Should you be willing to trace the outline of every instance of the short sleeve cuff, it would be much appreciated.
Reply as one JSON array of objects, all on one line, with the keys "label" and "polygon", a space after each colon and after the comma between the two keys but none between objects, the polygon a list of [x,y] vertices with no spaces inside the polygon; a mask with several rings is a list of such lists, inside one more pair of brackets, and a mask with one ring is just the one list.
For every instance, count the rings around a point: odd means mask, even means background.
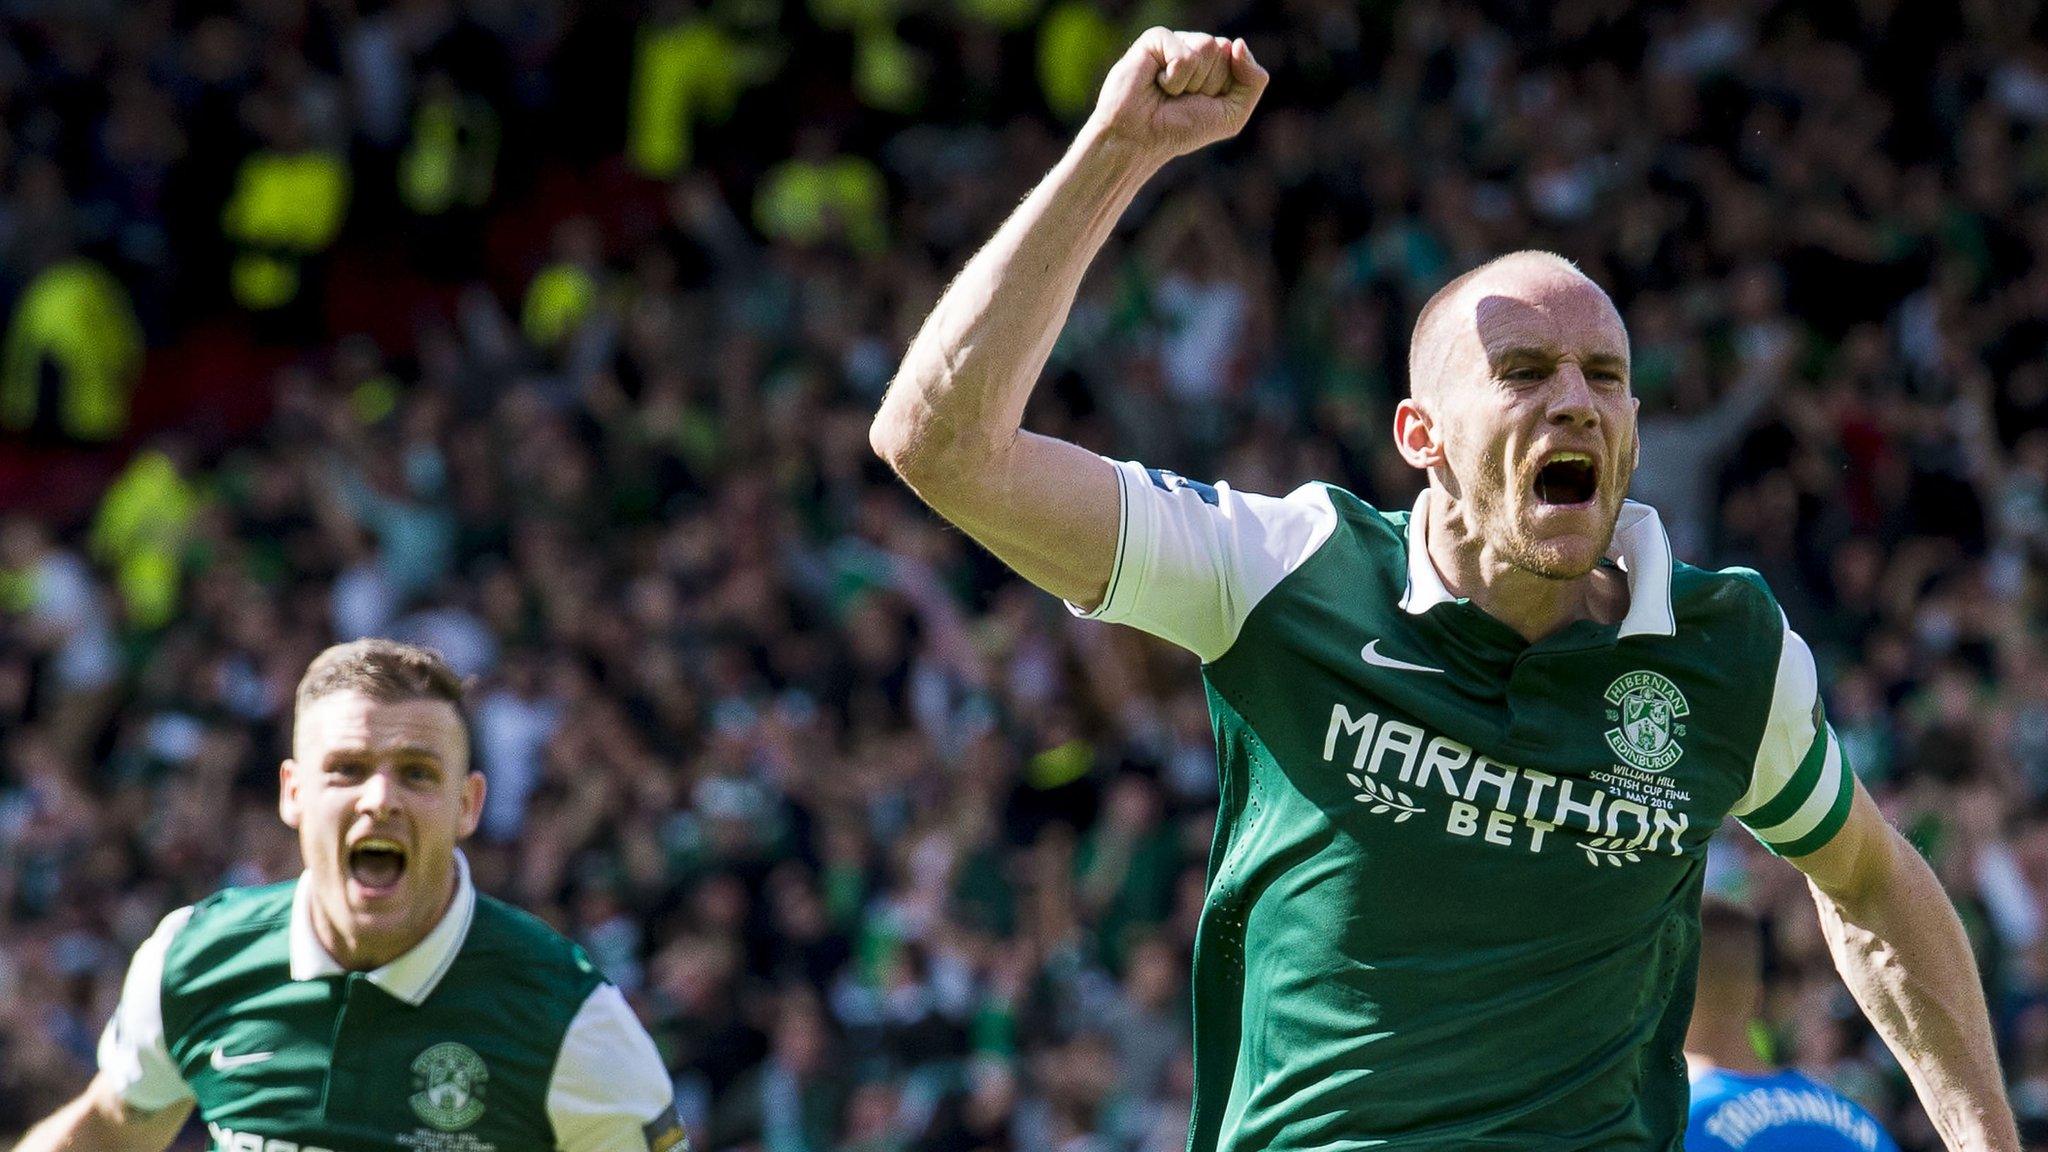
[{"label": "short sleeve cuff", "polygon": [[1131,471],[1139,468],[1135,463],[1110,461],[1114,466],[1118,486],[1119,526],[1112,571],[1101,602],[1094,609],[1084,609],[1070,601],[1062,601],[1072,614],[1083,619],[1115,622],[1118,618],[1116,611],[1119,601],[1118,594],[1122,584],[1134,518],[1138,510],[1133,508],[1130,498]]},{"label": "short sleeve cuff", "polygon": [[162,985],[165,953],[171,940],[192,915],[189,907],[172,912],[136,951],[124,983],[121,1000],[102,1035],[96,1052],[99,1073],[116,1087],[124,1103],[142,1112],[155,1112],[192,1098],[191,1090],[168,1051],[162,1017]]},{"label": "short sleeve cuff", "polygon": [[591,993],[565,1033],[548,1093],[547,1108],[561,1152],[601,1152],[640,1147],[678,1147],[681,1127],[675,1123],[674,1087],[656,1047],[617,988],[605,983]]}]

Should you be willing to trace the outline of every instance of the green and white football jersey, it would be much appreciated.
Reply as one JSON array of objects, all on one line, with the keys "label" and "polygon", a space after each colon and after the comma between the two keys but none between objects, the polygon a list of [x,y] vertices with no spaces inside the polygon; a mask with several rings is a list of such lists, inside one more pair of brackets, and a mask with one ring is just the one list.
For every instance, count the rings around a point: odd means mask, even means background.
[{"label": "green and white football jersey", "polygon": [[1194,959],[1196,1083],[1190,1149],[1679,1150],[1689,1094],[1681,1047],[1692,1003],[1705,846],[1726,815],[1738,815],[1771,850],[1793,856],[1820,848],[1845,822],[1854,782],[1820,713],[1812,658],[1754,572],[1707,572],[1674,561],[1654,510],[1625,504],[1610,559],[1627,573],[1632,604],[1618,626],[1579,622],[1534,645],[1446,589],[1423,547],[1428,494],[1408,513],[1381,513],[1345,491],[1311,484],[1282,499],[1235,492],[1120,463],[1123,514],[1115,573],[1096,618],[1135,625],[1200,654],[1219,752],[1221,806]]},{"label": "green and white football jersey", "polygon": [[669,1152],[687,1146],[675,1113],[672,1084],[649,1036],[616,988],[603,980],[580,950],[535,918],[475,891],[465,860],[458,858],[458,891],[447,913],[420,944],[383,967],[367,972],[345,972],[317,941],[301,881],[224,891],[168,916],[132,960],[120,1004],[101,1041],[98,1062],[132,1107],[151,1112],[192,1098],[218,1152]]}]

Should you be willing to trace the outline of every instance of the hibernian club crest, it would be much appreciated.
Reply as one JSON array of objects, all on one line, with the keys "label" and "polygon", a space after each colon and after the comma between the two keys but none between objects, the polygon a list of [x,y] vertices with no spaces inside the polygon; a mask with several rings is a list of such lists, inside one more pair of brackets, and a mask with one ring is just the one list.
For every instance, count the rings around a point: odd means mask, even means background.
[{"label": "hibernian club crest", "polygon": [[1639,670],[1616,678],[1604,693],[1608,719],[1618,724],[1604,733],[1611,749],[1624,763],[1646,772],[1661,772],[1677,762],[1684,752],[1678,741],[1686,732],[1686,726],[1679,721],[1690,713],[1685,697],[1669,679],[1655,671]]},{"label": "hibernian club crest", "polygon": [[448,1132],[458,1131],[472,1125],[484,1112],[484,1096],[488,1073],[482,1060],[470,1047],[454,1042],[443,1042],[426,1049],[410,1065],[416,1090],[409,1102],[419,1118],[436,1129]]}]

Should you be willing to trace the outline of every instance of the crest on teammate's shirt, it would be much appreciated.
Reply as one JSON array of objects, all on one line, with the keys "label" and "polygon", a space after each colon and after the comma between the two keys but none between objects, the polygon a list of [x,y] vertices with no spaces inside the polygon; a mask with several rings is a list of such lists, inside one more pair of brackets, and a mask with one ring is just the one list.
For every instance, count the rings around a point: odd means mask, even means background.
[{"label": "crest on teammate's shirt", "polygon": [[1617,724],[1604,734],[1613,753],[1628,765],[1646,772],[1661,772],[1674,765],[1684,752],[1679,740],[1686,732],[1686,726],[1680,722],[1690,711],[1683,695],[1667,677],[1653,671],[1639,670],[1616,678],[1604,693],[1608,719]]},{"label": "crest on teammate's shirt", "polygon": [[441,1131],[453,1132],[470,1127],[484,1112],[483,1098],[488,1072],[481,1058],[471,1049],[459,1043],[443,1042],[424,1050],[410,1065],[416,1090],[409,1101],[414,1111],[424,1122]]}]

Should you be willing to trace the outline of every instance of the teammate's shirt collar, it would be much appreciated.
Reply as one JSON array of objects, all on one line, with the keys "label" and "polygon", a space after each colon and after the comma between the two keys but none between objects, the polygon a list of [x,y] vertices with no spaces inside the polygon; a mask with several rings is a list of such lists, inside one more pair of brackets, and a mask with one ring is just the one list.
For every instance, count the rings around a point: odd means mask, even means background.
[{"label": "teammate's shirt collar", "polygon": [[[464,853],[456,851],[457,886],[454,899],[435,927],[416,946],[386,964],[366,973],[365,978],[387,993],[417,1008],[446,974],[465,941],[473,919],[477,897]],[[342,974],[346,971],[320,943],[312,925],[307,876],[302,874],[294,894],[289,933],[290,976],[301,981]]]},{"label": "teammate's shirt collar", "polygon": [[[1675,617],[1671,602],[1672,556],[1667,535],[1655,510],[1646,504],[1625,500],[1618,516],[1615,533],[1607,554],[1625,572],[1630,588],[1630,606],[1619,626],[1617,639],[1636,635],[1675,636]],[[1399,605],[1408,613],[1419,615],[1439,604],[1457,602],[1433,564],[1425,545],[1431,492],[1426,488],[1417,498],[1408,523],[1407,547],[1408,581]]]}]

